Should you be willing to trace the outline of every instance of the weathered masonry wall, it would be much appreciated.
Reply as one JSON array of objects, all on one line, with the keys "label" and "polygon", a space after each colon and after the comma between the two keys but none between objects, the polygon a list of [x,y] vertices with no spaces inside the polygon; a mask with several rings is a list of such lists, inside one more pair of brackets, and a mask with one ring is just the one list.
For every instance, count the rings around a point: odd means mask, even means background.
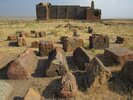
[{"label": "weathered masonry wall", "polygon": [[74,6],[76,5],[72,6],[62,6],[52,5],[49,3],[41,3],[37,5],[36,4],[37,20],[41,20],[54,19],[79,19],[94,20],[101,20],[101,10],[99,9],[94,9],[94,2],[93,2],[91,7],[86,7]]},{"label": "weathered masonry wall", "polygon": [[86,7],[72,6],[52,6],[48,9],[50,9],[50,16],[49,14],[50,18],[51,19],[85,19],[87,9],[86,11]]}]

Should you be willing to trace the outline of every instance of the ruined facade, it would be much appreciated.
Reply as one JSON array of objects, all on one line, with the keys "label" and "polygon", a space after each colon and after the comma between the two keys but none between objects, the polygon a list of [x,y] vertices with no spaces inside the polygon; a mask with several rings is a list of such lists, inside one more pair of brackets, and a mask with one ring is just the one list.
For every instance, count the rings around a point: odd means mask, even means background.
[{"label": "ruined facade", "polygon": [[91,7],[87,6],[89,7],[84,7],[73,5],[75,6],[68,6],[56,5],[52,5],[49,3],[40,3],[36,5],[37,20],[41,20],[56,19],[79,19],[94,20],[101,20],[101,10],[99,9],[95,9],[94,5],[94,1],[91,2]]}]

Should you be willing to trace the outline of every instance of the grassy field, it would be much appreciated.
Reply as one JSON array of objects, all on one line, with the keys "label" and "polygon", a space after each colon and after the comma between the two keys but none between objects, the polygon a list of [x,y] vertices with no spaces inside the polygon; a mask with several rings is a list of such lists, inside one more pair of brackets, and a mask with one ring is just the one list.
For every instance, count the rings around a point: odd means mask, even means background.
[{"label": "grassy field", "polygon": [[[72,37],[75,30],[79,33],[80,37],[84,40],[85,47],[88,48],[89,44],[89,33],[87,33],[88,26],[92,27],[95,32],[95,33],[100,34],[108,35],[110,39],[110,47],[124,47],[133,50],[133,20],[104,20],[100,22],[92,22],[81,20],[57,20],[39,21],[41,22],[30,20],[22,20],[4,19],[0,19],[0,52],[18,54],[23,51],[26,47],[8,47],[9,41],[6,41],[7,37],[7,36],[11,35],[16,34],[16,31],[25,31],[29,33],[30,33],[31,30],[40,31],[45,31],[47,35],[46,37],[42,38],[27,38],[28,46],[30,46],[32,41],[39,41],[41,40],[52,41],[56,44],[54,45],[60,47],[62,46],[56,43],[60,41],[60,37],[63,36],[67,36]],[[8,80],[4,80],[9,82],[15,89],[13,93],[10,98],[10,100],[11,100],[15,97],[17,98],[14,100],[21,100],[21,97],[23,97],[28,87],[32,87],[33,88],[38,92],[39,92],[42,97],[42,100],[51,100],[55,99],[54,97],[54,93],[56,89],[56,85],[58,82],[59,77],[50,78],[44,77],[38,76],[40,77],[32,77],[31,79],[27,80]],[[74,98],[72,99],[77,100],[129,100],[132,98],[132,94],[127,88],[120,80],[116,80],[114,83],[114,81],[104,85],[98,88],[91,89],[85,92],[83,87],[82,89],[82,84],[80,87],[79,85],[79,90],[78,95]],[[115,44],[116,36],[120,36],[125,37],[126,41],[122,44]],[[104,50],[98,50],[92,49],[94,50],[87,50],[89,51],[93,54],[95,55],[99,54],[103,54]],[[43,59],[45,63],[47,61],[47,57],[44,58],[38,57],[39,60]],[[72,24],[70,28],[68,28],[64,27],[68,24]],[[40,71],[36,73],[38,74],[43,73],[43,70]],[[32,49],[37,51],[39,50],[37,49]],[[77,80],[81,81],[79,77]],[[43,67],[46,65],[40,65]],[[73,71],[72,68],[71,71]],[[6,40],[4,41],[1,40]],[[70,54],[65,54],[68,55]]]}]

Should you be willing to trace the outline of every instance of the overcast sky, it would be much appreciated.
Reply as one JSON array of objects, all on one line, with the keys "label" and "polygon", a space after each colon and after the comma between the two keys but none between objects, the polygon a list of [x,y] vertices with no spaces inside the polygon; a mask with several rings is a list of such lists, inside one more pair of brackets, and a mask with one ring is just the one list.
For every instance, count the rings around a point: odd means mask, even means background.
[{"label": "overcast sky", "polygon": [[[37,3],[44,2],[49,2],[54,5],[61,5],[59,4],[68,5],[77,5],[86,6],[90,6],[90,4],[91,0],[0,0],[0,16],[35,16],[36,14],[35,6]],[[98,8],[102,9],[102,18],[133,18],[133,0],[94,0],[95,2],[95,7]]]}]

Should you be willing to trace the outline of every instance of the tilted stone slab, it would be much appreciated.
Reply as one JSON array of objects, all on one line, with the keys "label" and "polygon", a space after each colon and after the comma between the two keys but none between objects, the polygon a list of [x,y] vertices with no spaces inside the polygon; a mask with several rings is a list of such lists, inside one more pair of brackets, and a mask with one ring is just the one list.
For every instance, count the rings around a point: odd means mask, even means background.
[{"label": "tilted stone slab", "polygon": [[66,73],[64,73],[61,79],[57,92],[58,96],[65,98],[69,98],[74,97],[77,95],[78,90],[78,86],[77,86],[75,77],[72,73],[68,72]]},{"label": "tilted stone slab", "polygon": [[109,37],[105,35],[95,34],[93,34],[93,35],[89,37],[90,48],[98,49],[102,49],[109,48]]},{"label": "tilted stone slab", "polygon": [[40,94],[31,88],[30,88],[24,98],[24,100],[41,100],[41,98]]},{"label": "tilted stone slab", "polygon": [[7,73],[8,78],[13,79],[26,79],[30,77],[32,73],[32,72],[37,65],[37,61],[38,63],[36,56],[32,50],[30,49],[25,50],[23,53],[22,53],[14,60],[10,63]]},{"label": "tilted stone slab", "polygon": [[39,55],[42,56],[48,56],[51,51],[53,51],[54,47],[54,46],[53,42],[49,41],[40,41],[39,44]]},{"label": "tilted stone slab", "polygon": [[68,71],[68,67],[66,59],[65,54],[63,50],[64,49],[58,48],[56,48],[56,49],[52,51],[49,55],[49,59],[48,57],[49,62],[49,66],[47,70],[46,69],[46,74],[48,77],[57,76],[63,75],[64,73]]},{"label": "tilted stone slab", "polygon": [[3,81],[0,81],[0,100],[8,100],[8,98],[13,90],[12,86],[8,83]]},{"label": "tilted stone slab", "polygon": [[124,80],[128,83],[133,84],[133,60],[131,61],[127,61],[123,66],[123,67],[121,71],[121,75]]},{"label": "tilted stone slab", "polygon": [[64,38],[64,40],[62,42],[64,51],[69,52],[73,51],[78,47],[84,47],[84,44],[83,39],[81,39],[77,37],[72,37],[74,38]]},{"label": "tilted stone slab", "polygon": [[129,60],[133,60],[133,51],[131,51],[125,48],[107,48],[109,49],[105,49],[104,53],[105,57],[107,57],[110,61],[111,59],[113,63],[114,62],[118,63],[122,65],[127,61]]},{"label": "tilted stone slab", "polygon": [[86,64],[86,68],[87,68],[85,76],[85,84],[87,88],[96,87],[101,86],[99,85],[106,84],[107,83],[111,76],[111,75],[110,71],[106,68],[105,67],[100,60],[96,57],[89,63],[91,64]]},{"label": "tilted stone slab", "polygon": [[85,70],[85,65],[86,63],[90,63],[90,62],[92,58],[92,56],[86,52],[86,51],[83,47],[80,47],[76,48],[73,54],[73,58],[76,64],[80,70]]}]

